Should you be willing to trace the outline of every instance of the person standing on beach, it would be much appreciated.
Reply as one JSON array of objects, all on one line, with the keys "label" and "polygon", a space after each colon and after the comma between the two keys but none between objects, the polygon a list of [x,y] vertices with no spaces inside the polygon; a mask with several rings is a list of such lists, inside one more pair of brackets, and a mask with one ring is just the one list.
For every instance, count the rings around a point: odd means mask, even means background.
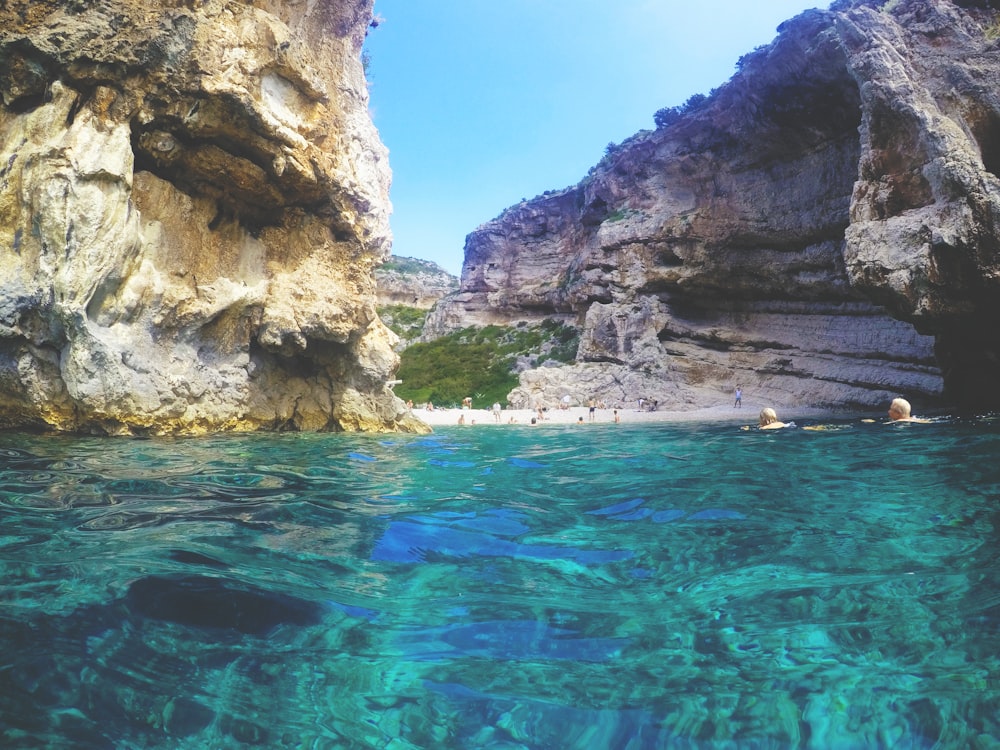
[{"label": "person standing on beach", "polygon": [[499,423],[501,422],[501,406],[499,402],[494,402],[492,408],[492,412],[496,422]]},{"label": "person standing on beach", "polygon": [[590,399],[588,403],[589,407],[589,421],[594,422],[595,420],[595,416],[596,404],[594,399]]},{"label": "person standing on beach", "polygon": [[735,399],[734,408],[742,408],[742,390],[741,385],[737,384],[735,390]]}]

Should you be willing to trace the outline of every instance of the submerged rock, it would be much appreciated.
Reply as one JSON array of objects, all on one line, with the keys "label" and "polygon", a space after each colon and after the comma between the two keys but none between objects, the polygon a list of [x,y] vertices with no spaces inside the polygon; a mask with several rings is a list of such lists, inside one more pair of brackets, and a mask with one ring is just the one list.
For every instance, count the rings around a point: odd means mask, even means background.
[{"label": "submerged rock", "polygon": [[393,336],[376,316],[373,268],[389,255],[387,154],[369,118],[360,49],[371,15],[371,0],[330,3],[200,2],[14,2],[0,6],[0,427],[39,427],[112,434],[191,433],[219,430],[423,430],[386,385],[398,365]]},{"label": "submerged rock", "polygon": [[425,330],[438,333],[463,327],[559,317],[582,329],[575,367],[525,373],[512,402],[555,401],[565,392],[617,402],[644,396],[670,408],[707,406],[724,400],[737,383],[757,400],[778,405],[869,407],[902,392],[923,406],[943,401],[980,408],[1000,408],[1000,255],[1000,70],[995,13],[987,3],[911,0],[895,3],[840,0],[826,10],[809,10],[782,25],[774,42],[743,57],[733,78],[709,96],[659,117],[656,131],[643,131],[612,149],[580,184],[515,205],[467,236],[461,290],[438,304]]},{"label": "submerged rock", "polygon": [[316,624],[321,619],[322,608],[317,604],[278,592],[232,585],[220,579],[201,576],[171,577],[152,577],[136,580],[130,587],[124,601],[130,610],[144,617],[204,629],[230,630],[251,636],[264,637],[280,626],[304,626]]}]

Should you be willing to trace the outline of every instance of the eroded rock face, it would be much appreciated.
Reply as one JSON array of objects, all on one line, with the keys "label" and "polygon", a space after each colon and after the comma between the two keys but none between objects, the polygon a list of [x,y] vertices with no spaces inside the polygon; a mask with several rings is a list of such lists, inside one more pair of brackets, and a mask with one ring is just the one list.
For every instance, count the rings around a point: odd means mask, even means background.
[{"label": "eroded rock face", "polygon": [[393,256],[388,262],[376,271],[377,293],[379,305],[399,305],[427,310],[434,306],[443,296],[458,290],[459,279],[432,261]]},{"label": "eroded rock face", "polygon": [[359,50],[371,15],[371,0],[254,2],[228,0],[96,3],[11,1],[0,8],[0,424],[110,433],[157,433],[271,429],[421,429],[386,386],[397,364],[392,335],[376,317],[373,267],[388,256],[389,165],[369,116]]},{"label": "eroded rock face", "polygon": [[1000,151],[1000,49],[995,37],[996,13],[987,3],[910,0],[890,3],[843,0],[826,11],[808,11],[781,26],[776,42],[745,57],[734,79],[668,126],[634,136],[611,153],[578,185],[515,206],[468,236],[461,290],[432,314],[437,329],[550,316],[574,318],[582,328],[578,365],[557,378],[551,373],[524,376],[516,398],[557,397],[567,383],[588,382],[591,396],[615,401],[643,396],[677,408],[720,403],[738,382],[759,400],[777,405],[869,407],[901,394],[924,406],[945,400],[982,409],[1000,407],[1000,302],[997,260]]},{"label": "eroded rock face", "polygon": [[939,2],[904,2],[891,18],[865,6],[837,18],[837,29],[859,82],[863,105],[859,178],[853,193],[845,259],[853,286],[936,339],[936,351],[950,399],[971,409],[1000,408],[1000,178],[1000,42],[997,38],[997,11],[990,2]]}]

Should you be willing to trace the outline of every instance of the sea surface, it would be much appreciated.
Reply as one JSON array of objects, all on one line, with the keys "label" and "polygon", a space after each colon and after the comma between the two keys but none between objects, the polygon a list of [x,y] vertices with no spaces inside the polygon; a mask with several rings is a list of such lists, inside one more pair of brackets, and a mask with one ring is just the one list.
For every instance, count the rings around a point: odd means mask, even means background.
[{"label": "sea surface", "polygon": [[887,425],[848,420],[766,433],[727,423],[685,424],[450,427],[428,437],[297,434],[136,440],[0,434],[0,748],[105,749],[352,748],[574,748],[998,748],[1000,737],[1000,420],[941,418],[930,424]]}]

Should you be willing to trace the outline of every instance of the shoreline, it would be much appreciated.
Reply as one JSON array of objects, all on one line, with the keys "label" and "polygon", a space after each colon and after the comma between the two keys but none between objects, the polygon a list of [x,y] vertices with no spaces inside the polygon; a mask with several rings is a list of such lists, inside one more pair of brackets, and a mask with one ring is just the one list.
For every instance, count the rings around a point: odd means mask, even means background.
[{"label": "shoreline", "polygon": [[[599,424],[614,425],[614,408],[596,408],[593,422],[589,417],[589,406],[572,406],[566,409],[551,408],[544,412],[545,418],[533,425],[530,418],[538,416],[534,409],[501,409],[499,423],[489,408],[436,408],[432,411],[415,407],[410,411],[414,416],[431,427],[469,426],[482,427],[570,425],[575,424],[592,425]],[[673,410],[641,411],[635,408],[617,409],[621,424],[678,423],[705,422],[717,423],[728,422],[757,426],[759,413],[762,406],[748,403],[742,408],[735,408],[731,405],[721,405],[682,411]],[[835,410],[804,407],[796,409],[784,409],[777,411],[782,421],[837,419],[872,416],[858,411],[839,412]],[[464,425],[460,425],[459,420],[464,415]]]}]

